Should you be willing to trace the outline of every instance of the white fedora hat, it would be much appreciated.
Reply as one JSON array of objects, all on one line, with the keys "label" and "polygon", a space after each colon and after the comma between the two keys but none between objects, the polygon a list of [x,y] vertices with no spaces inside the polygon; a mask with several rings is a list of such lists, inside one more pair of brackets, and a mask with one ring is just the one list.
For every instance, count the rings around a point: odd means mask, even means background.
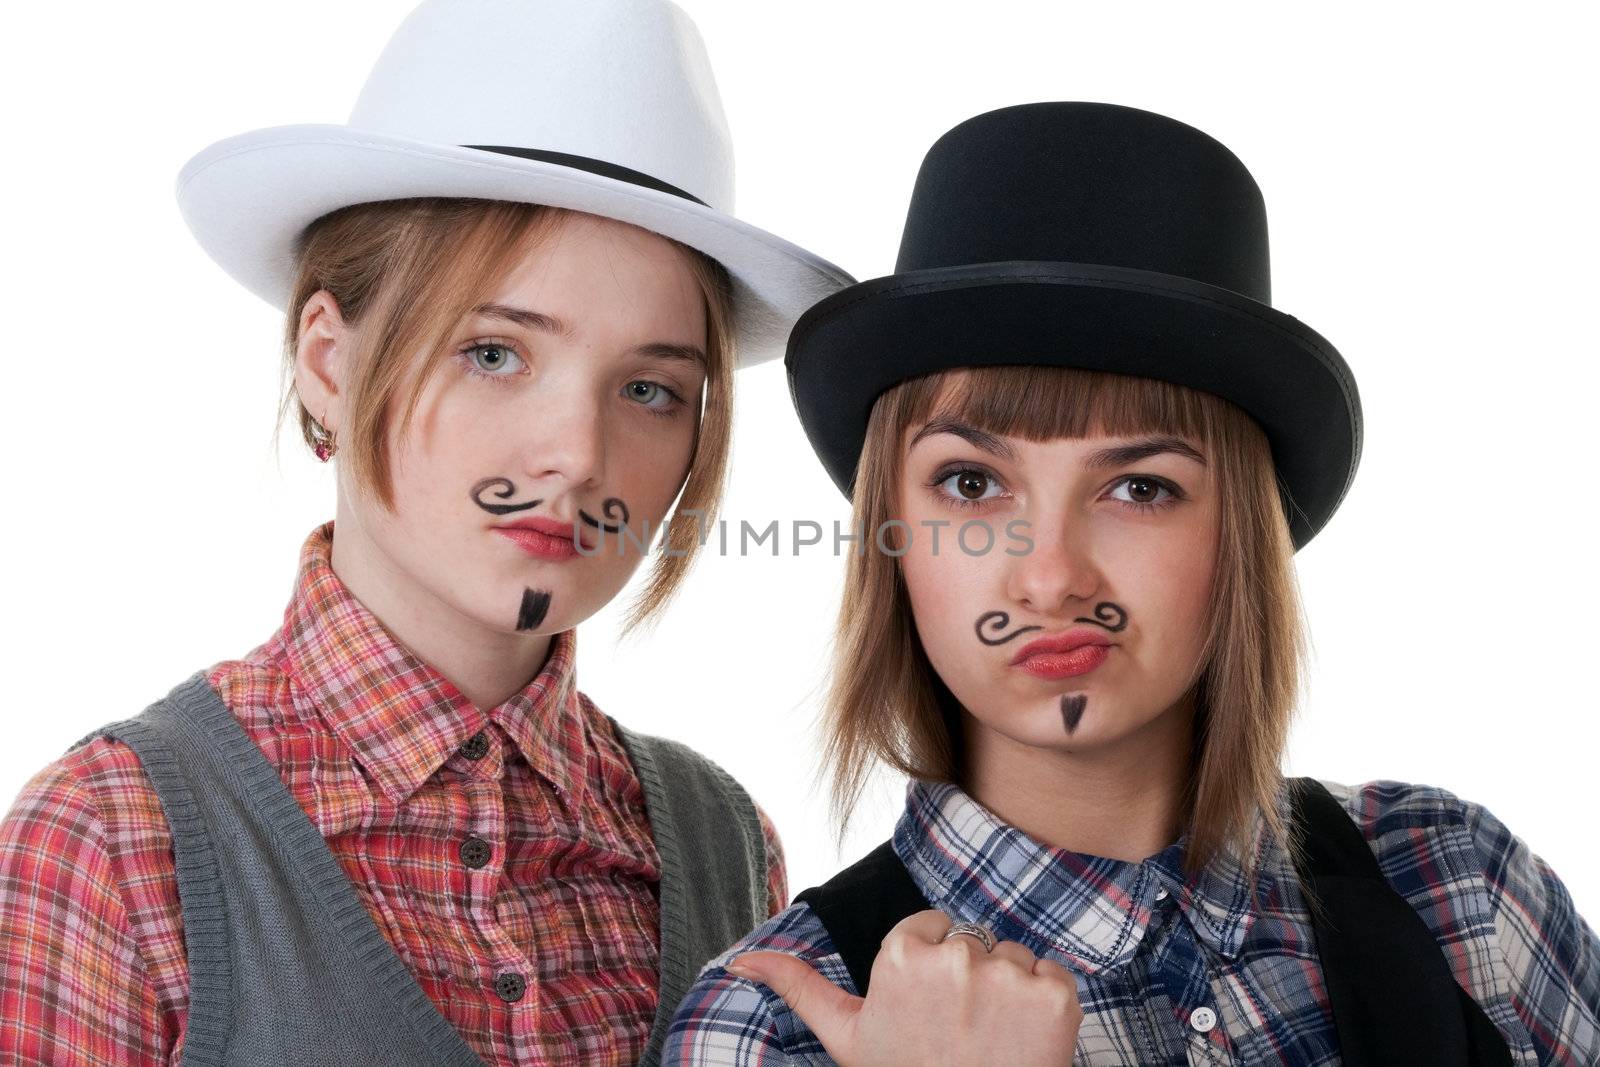
[{"label": "white fedora hat", "polygon": [[368,77],[346,124],[297,124],[255,130],[211,144],[183,165],[175,187],[181,213],[206,253],[249,290],[286,312],[296,264],[297,240],[308,223],[333,210],[356,203],[426,196],[473,197],[548,204],[636,224],[702,251],[725,266],[734,280],[735,324],[740,366],[781,354],[791,325],[811,305],[854,281],[837,266],[733,216],[733,160],[728,129],[703,42],[691,19],[669,0],[424,0],[396,30]]}]

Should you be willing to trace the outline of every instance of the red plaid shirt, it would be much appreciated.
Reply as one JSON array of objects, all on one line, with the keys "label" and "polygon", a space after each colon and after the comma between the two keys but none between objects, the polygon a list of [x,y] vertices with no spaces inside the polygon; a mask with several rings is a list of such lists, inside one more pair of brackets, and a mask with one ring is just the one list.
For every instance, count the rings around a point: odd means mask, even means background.
[{"label": "red plaid shirt", "polygon": [[[488,1064],[634,1064],[642,1052],[657,1005],[659,908],[652,891],[661,875],[639,781],[609,722],[574,685],[574,630],[556,635],[543,670],[522,691],[487,712],[469,703],[445,677],[404,649],[331,570],[332,521],[316,528],[303,544],[295,590],[280,631],[249,655],[210,667],[209,680],[323,835],[378,927],[442,1014]],[[188,1000],[188,975],[170,833],[158,797],[130,747],[100,737],[46,767],[26,785],[0,827],[0,1057],[5,1063],[166,1064],[181,1057]],[[788,902],[780,843],[764,813],[772,913]],[[492,845],[491,862],[476,871],[461,863],[457,846],[471,835]],[[494,978],[508,970],[526,976],[527,992],[509,1005],[495,994]]]}]

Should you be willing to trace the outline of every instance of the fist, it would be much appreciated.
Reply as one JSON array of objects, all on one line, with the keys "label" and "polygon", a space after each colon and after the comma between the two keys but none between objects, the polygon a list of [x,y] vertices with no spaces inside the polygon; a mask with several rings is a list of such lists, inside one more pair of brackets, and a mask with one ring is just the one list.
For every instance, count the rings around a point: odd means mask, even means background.
[{"label": "fist", "polygon": [[932,1063],[986,1065],[999,1061],[1022,1067],[1070,1065],[1082,1016],[1075,978],[1061,965],[1036,957],[1020,943],[1001,941],[990,951],[973,935],[946,936],[953,922],[942,912],[930,909],[902,919],[884,940],[873,965],[868,995],[864,999],[844,992],[796,957],[774,952],[749,952],[729,963],[728,971],[767,985],[786,1002],[841,1067],[891,1067]]}]

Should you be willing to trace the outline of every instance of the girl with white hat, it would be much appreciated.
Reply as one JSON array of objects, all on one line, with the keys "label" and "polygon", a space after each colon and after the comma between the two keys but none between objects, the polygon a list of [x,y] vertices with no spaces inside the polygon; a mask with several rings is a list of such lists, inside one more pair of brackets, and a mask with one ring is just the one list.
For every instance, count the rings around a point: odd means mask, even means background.
[{"label": "girl with white hat", "polygon": [[427,0],[399,27],[368,78],[347,124],[264,128],[211,145],[183,166],[176,191],[186,223],[221,267],[284,313],[286,394],[307,445],[339,469],[336,518],[309,532],[282,626],[254,651],[196,672],[139,714],[99,730],[31,779],[0,831],[1,1050],[7,1063],[469,1064],[654,1062],[673,1009],[703,961],[786,902],[782,857],[769,823],[734,780],[688,748],[619,727],[575,687],[575,626],[615,596],[667,525],[630,626],[656,613],[678,587],[697,545],[696,523],[667,524],[669,509],[715,511],[727,459],[733,368],[773,356],[799,311],[852,280],[829,263],[731,216],[732,166],[727,130],[700,36],[685,14],[664,0]]}]

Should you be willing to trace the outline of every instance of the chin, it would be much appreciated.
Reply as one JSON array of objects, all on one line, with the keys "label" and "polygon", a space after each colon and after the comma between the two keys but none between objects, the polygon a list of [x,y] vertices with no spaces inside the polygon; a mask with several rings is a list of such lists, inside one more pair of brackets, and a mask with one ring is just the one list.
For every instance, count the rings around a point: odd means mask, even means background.
[{"label": "chin", "polygon": [[1120,702],[1092,688],[1051,695],[1042,702],[1037,715],[1039,735],[1048,739],[1045,743],[1051,747],[1074,746],[1103,743],[1124,732],[1126,724],[1125,710]]},{"label": "chin", "polygon": [[1019,745],[1039,749],[1057,749],[1075,746],[1087,741],[1102,741],[1104,717],[1089,711],[1079,719],[1076,730],[1069,734],[1065,729],[1059,703],[1059,694],[1041,698],[1036,696],[981,715],[968,713],[979,727]]}]

